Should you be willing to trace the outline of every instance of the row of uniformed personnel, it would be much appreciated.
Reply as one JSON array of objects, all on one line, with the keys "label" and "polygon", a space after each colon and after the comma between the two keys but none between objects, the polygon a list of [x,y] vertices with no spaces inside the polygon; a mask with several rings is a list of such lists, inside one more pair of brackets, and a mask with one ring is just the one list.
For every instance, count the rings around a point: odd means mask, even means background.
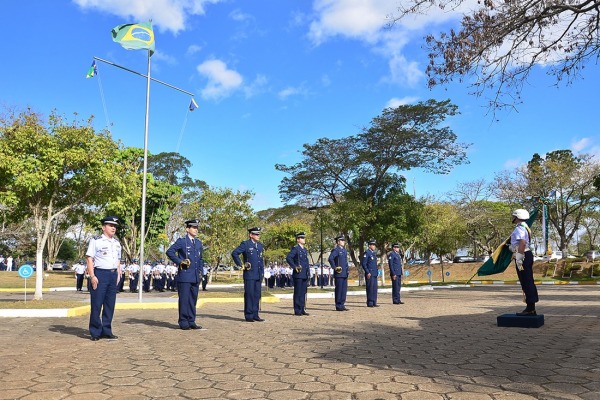
[{"label": "row of uniformed personnel", "polygon": [[[91,339],[95,341],[101,338],[116,339],[111,326],[118,284],[121,280],[121,246],[115,236],[118,220],[115,216],[102,219],[102,234],[91,239],[87,251],[87,272],[91,278],[91,308],[89,328]],[[195,323],[198,289],[204,269],[202,257],[203,249],[201,241],[196,238],[198,231],[198,220],[190,220],[185,222],[187,235],[177,240],[167,251],[167,255],[179,268],[177,287],[179,299],[179,327],[185,330],[202,328]],[[231,254],[235,264],[243,268],[244,286],[244,319],[249,322],[264,321],[259,315],[262,280],[264,276],[264,248],[260,241],[261,228],[249,228],[249,239],[241,243]],[[514,254],[515,264],[527,306],[518,316],[536,316],[535,305],[539,300],[532,272],[533,258],[530,247],[529,213],[522,208],[512,212],[512,221],[516,226],[510,238],[509,248]],[[294,314],[298,316],[309,315],[306,311],[306,294],[310,272],[304,232],[296,234],[296,244],[287,255],[286,260],[293,270],[294,288]],[[349,311],[345,306],[349,270],[344,236],[337,236],[335,248],[331,252],[328,260],[333,270],[335,289],[335,306],[337,311]],[[377,308],[377,266],[375,250],[378,243],[371,239],[361,259],[361,266],[365,273],[368,306]],[[394,304],[400,304],[400,287],[402,276],[402,266],[398,243],[394,243],[392,252],[387,255],[393,287],[392,294]]]}]

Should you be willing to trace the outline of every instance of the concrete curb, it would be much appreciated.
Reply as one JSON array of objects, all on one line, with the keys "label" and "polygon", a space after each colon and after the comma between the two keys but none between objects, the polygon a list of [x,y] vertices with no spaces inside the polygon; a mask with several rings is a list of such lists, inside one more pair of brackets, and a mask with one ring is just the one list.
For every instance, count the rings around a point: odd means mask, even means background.
[{"label": "concrete curb", "polygon": [[[0,318],[25,318],[74,317],[81,316],[89,314],[90,310],[90,305],[86,305],[73,308],[49,309],[0,309]],[[130,301],[121,301],[117,300],[115,307],[116,310],[147,310],[170,309],[178,309],[178,300],[170,301],[150,302],[142,303]],[[197,303],[197,309],[208,303],[244,303],[244,298],[211,298],[207,299],[199,299]],[[281,300],[277,297],[266,297],[261,300],[265,303],[275,303]]]}]

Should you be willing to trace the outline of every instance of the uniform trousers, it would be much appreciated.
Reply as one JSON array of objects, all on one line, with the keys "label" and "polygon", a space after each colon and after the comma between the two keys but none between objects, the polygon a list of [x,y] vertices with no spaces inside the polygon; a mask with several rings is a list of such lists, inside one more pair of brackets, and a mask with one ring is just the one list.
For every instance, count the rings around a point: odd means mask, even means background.
[{"label": "uniform trousers", "polygon": [[244,312],[246,320],[254,320],[259,318],[259,303],[261,296],[261,287],[262,279],[251,280],[253,279],[244,279]]},{"label": "uniform trousers", "polygon": [[525,301],[528,306],[534,306],[539,300],[538,296],[538,292],[534,282],[533,271],[533,255],[531,251],[526,251],[524,254],[525,257],[523,261],[523,270],[519,271],[517,268],[517,273],[519,280],[520,284],[525,295]]},{"label": "uniform trousers", "polygon": [[199,287],[199,283],[183,282],[177,282],[178,296],[178,306],[179,316],[178,323],[181,328],[187,328],[196,324],[196,306],[198,297]]},{"label": "uniform trousers", "polygon": [[401,299],[400,293],[401,291],[401,277],[400,275],[396,275],[396,280],[392,279],[392,299],[394,304],[396,304],[400,303]]},{"label": "uniform trousers", "polygon": [[346,277],[335,277],[335,303],[336,309],[343,309],[345,306],[347,291],[348,283]]},{"label": "uniform trousers", "polygon": [[294,308],[294,312],[296,315],[301,314],[305,311],[306,303],[306,296],[308,283],[307,279],[296,278],[298,279],[294,279],[294,291],[293,298]]},{"label": "uniform trousers", "polygon": [[371,278],[366,279],[366,290],[367,302],[367,306],[375,306],[377,303],[377,286],[378,288],[377,275],[375,274],[371,274]]},{"label": "uniform trousers", "polygon": [[82,291],[84,276],[84,274],[76,274],[76,290],[78,291]]},{"label": "uniform trousers", "polygon": [[137,291],[137,274],[130,274],[129,277],[129,282],[130,292],[134,293],[135,292]]},{"label": "uniform trousers", "polygon": [[94,268],[94,273],[98,279],[97,289],[93,289],[90,283],[91,305],[91,309],[89,325],[89,330],[92,337],[108,336],[112,335],[112,321],[115,307],[117,288],[117,281],[118,275],[117,270],[109,270]]}]

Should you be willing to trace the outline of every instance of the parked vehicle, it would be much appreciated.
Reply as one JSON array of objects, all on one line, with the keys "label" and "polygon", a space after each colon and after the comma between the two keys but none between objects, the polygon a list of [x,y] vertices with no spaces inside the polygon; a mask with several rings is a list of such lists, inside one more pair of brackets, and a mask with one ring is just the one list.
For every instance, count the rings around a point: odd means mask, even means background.
[{"label": "parked vehicle", "polygon": [[590,250],[583,255],[583,257],[587,259],[588,262],[594,262],[595,259],[600,258],[600,251],[594,250]]},{"label": "parked vehicle", "polygon": [[52,264],[52,270],[58,270],[65,271],[69,270],[68,264],[64,261],[56,261],[56,262]]},{"label": "parked vehicle", "polygon": [[477,261],[475,257],[471,256],[455,256],[453,260],[454,263],[468,263],[475,262]]},{"label": "parked vehicle", "polygon": [[552,255],[547,255],[543,256],[543,260],[545,261],[549,261],[558,260],[563,258],[563,254],[562,251],[556,251],[551,254]]}]

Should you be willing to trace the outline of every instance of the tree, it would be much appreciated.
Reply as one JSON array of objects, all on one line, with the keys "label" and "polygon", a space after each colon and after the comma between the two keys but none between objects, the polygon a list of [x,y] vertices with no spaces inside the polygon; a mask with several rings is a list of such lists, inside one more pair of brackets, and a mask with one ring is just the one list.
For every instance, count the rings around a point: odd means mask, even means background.
[{"label": "tree", "polygon": [[295,235],[299,232],[304,231],[308,237],[310,234],[310,225],[297,219],[290,219],[276,224],[268,225],[265,228],[261,240],[265,247],[265,261],[268,263],[276,261],[282,263],[285,259],[291,248],[296,245]]},{"label": "tree", "polygon": [[[207,249],[205,255],[206,260],[217,266],[225,259],[231,260],[230,252],[238,246],[241,241],[246,239],[249,226],[255,219],[255,215],[249,203],[253,195],[250,191],[236,191],[226,188],[209,188],[203,191],[199,201],[192,205],[200,222],[199,229],[200,235]],[[212,281],[212,270],[210,278]]]},{"label": "tree", "polygon": [[510,172],[506,172],[498,175],[495,180],[497,197],[512,204],[526,205],[538,198],[548,198],[554,201],[548,208],[550,221],[558,236],[560,250],[566,252],[573,237],[580,227],[582,219],[589,208],[597,205],[599,192],[594,184],[600,175],[600,164],[593,159],[591,155],[583,154],[575,157],[570,150],[557,150],[546,154],[545,159],[536,153],[527,165]]},{"label": "tree", "polygon": [[[468,78],[476,94],[480,95],[489,88],[495,92],[490,101],[490,108],[510,106],[519,100],[522,88],[533,68],[537,65],[545,67],[548,74],[554,76],[557,84],[566,79],[568,84],[578,77],[589,61],[595,61],[599,55],[600,38],[598,29],[600,22],[600,0],[568,0],[558,1],[538,0],[516,1],[484,0],[462,17],[460,29],[425,37],[429,55],[429,64],[426,71],[429,78],[429,87],[450,82],[456,77],[461,81]],[[411,0],[407,6],[399,9],[400,14],[393,21],[399,21],[438,8],[444,11],[460,8],[467,0]]]},{"label": "tree", "polygon": [[[123,191],[122,177],[125,173],[123,166],[115,161],[118,150],[118,144],[112,140],[107,132],[96,133],[91,126],[91,118],[82,124],[76,120],[68,124],[54,112],[50,115],[47,125],[38,114],[28,110],[17,115],[11,114],[0,121],[0,203],[13,207],[15,213],[13,217],[21,219],[30,214],[36,231],[36,265],[43,266],[43,253],[53,221],[69,211],[82,205],[102,207],[112,198],[118,197]],[[37,268],[36,278],[35,300],[42,300],[43,268]]]},{"label": "tree", "polygon": [[442,280],[444,280],[443,269],[443,255],[453,252],[467,241],[466,230],[466,224],[464,220],[460,215],[455,204],[434,202],[425,205],[423,226],[419,238],[419,247],[429,260],[432,253],[437,254],[440,258],[442,269]]},{"label": "tree", "polygon": [[[141,234],[140,230],[142,211],[141,203],[143,178],[141,166],[143,162],[143,150],[138,148],[126,148],[119,152],[119,162],[126,167],[128,174],[122,178],[127,182],[124,192],[117,198],[113,198],[106,208],[107,213],[120,216],[122,220],[117,234],[121,242],[124,257],[130,260],[140,257]],[[148,259],[161,259],[163,255],[159,248],[169,243],[168,237],[165,233],[165,227],[171,216],[171,211],[180,201],[181,188],[169,182],[167,176],[162,175],[164,180],[158,180],[148,172],[146,190],[146,207],[144,240],[148,245],[144,257]]]},{"label": "tree", "polygon": [[386,197],[388,191],[404,186],[404,179],[397,172],[420,168],[433,173],[448,173],[454,166],[467,162],[465,151],[470,145],[456,142],[457,136],[449,127],[443,125],[445,119],[458,113],[457,107],[448,100],[442,101],[429,100],[412,105],[403,105],[396,108],[387,108],[357,135],[335,140],[321,138],[314,144],[304,144],[303,160],[293,166],[276,165],[276,169],[290,175],[283,179],[279,187],[280,194],[284,202],[297,201],[304,204],[317,204],[321,202],[333,205],[331,210],[337,217],[333,218],[348,239],[348,249],[353,260],[356,264],[355,250],[362,252],[370,227],[374,222],[376,204]]},{"label": "tree", "polygon": [[497,246],[505,239],[512,226],[509,216],[512,209],[508,203],[495,201],[491,200],[492,192],[490,187],[486,182],[484,178],[472,181],[460,183],[455,191],[449,193],[449,197],[452,203],[458,205],[458,212],[466,224],[466,234],[469,238],[476,256],[481,253],[488,254],[494,251]]}]

